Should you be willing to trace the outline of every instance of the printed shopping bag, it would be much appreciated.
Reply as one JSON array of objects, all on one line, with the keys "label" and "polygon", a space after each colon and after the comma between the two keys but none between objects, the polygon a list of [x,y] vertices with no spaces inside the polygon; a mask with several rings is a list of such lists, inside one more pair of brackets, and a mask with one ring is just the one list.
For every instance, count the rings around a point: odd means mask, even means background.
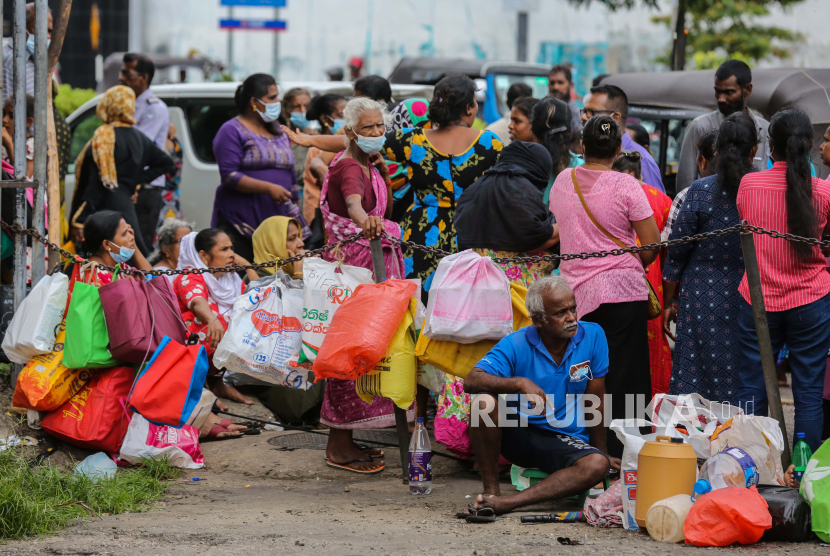
[{"label": "printed shopping bag", "polygon": [[25,364],[33,357],[51,352],[55,342],[59,326],[63,319],[69,293],[69,279],[65,274],[57,273],[42,278],[25,298],[11,320],[2,343],[2,348],[11,362]]},{"label": "printed shopping bag", "polygon": [[359,284],[373,284],[372,272],[364,268],[328,262],[318,258],[308,258],[303,265],[304,298],[302,322],[302,345],[298,363],[314,362],[336,311],[352,294]]},{"label": "printed shopping bag", "polygon": [[185,346],[165,337],[148,363],[136,379],[134,387],[129,398],[128,407],[137,412],[153,423],[180,428],[184,425],[201,398],[202,391],[209,367],[206,349],[201,345],[193,345]]},{"label": "printed shopping bag", "polygon": [[444,257],[439,263],[430,288],[423,334],[432,339],[458,342],[462,344],[469,344],[484,340],[499,340],[512,333],[512,320],[510,283],[502,270],[488,257],[483,257],[470,250]]},{"label": "printed shopping bag", "polygon": [[411,281],[390,279],[379,284],[359,285],[354,292],[336,312],[313,366],[315,379],[334,378],[353,380],[373,369],[385,354],[398,327],[409,307],[411,297],[418,287]]},{"label": "printed shopping bag", "polygon": [[236,300],[228,329],[217,347],[213,360],[216,367],[244,374],[269,383],[305,390],[309,389],[307,368],[291,366],[290,360],[298,357],[301,344],[301,319],[303,311],[303,288],[298,286],[302,282],[294,281],[287,285],[278,280],[263,288],[254,288]]},{"label": "printed shopping bag", "polygon": [[393,337],[386,354],[372,370],[361,376],[355,381],[356,391],[359,397],[367,403],[371,404],[374,396],[380,396],[392,400],[400,409],[408,410],[414,401],[417,383],[417,363],[415,355],[415,346],[413,325],[417,302],[412,298],[409,312],[406,312]]},{"label": "printed shopping bag", "polygon": [[41,426],[51,435],[60,440],[85,449],[109,452],[117,452],[127,431],[128,421],[125,413],[124,404],[134,380],[135,374],[131,367],[117,367],[110,369],[102,369],[96,372],[88,384],[69,400],[57,409],[48,413],[42,421]]},{"label": "printed shopping bag", "polygon": [[40,411],[52,411],[65,403],[90,381],[94,373],[88,369],[68,369],[63,363],[65,339],[65,325],[61,323],[58,334],[51,353],[35,356],[26,364],[17,379],[17,386],[24,395],[25,402],[23,407]]},{"label": "printed shopping bag", "polygon": [[181,344],[187,341],[187,328],[182,319],[177,298],[169,281],[163,277],[158,277],[148,281],[138,278],[131,278],[122,275],[109,284],[101,286],[98,291],[107,326],[110,353],[119,360],[135,364],[143,364],[158,347],[165,336]]},{"label": "printed shopping bag", "polygon": [[186,424],[180,428],[154,424],[138,414],[134,414],[129,424],[119,455],[119,459],[132,463],[140,463],[144,459],[158,460],[166,457],[168,464],[174,467],[189,469],[199,469],[204,467],[204,458],[200,449],[198,429]]},{"label": "printed shopping bag", "polygon": [[[66,338],[64,352],[64,365],[71,369],[78,368],[105,368],[118,366],[120,362],[108,351],[109,339],[108,332],[97,285],[76,280],[73,287],[66,318]],[[93,269],[91,282],[95,282],[96,271]]]}]

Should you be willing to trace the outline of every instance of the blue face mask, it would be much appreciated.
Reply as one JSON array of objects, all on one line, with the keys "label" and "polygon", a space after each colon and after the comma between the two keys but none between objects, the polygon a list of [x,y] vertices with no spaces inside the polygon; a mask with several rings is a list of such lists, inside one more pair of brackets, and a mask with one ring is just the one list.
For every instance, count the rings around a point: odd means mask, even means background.
[{"label": "blue face mask", "polygon": [[270,103],[266,103],[260,100],[257,100],[266,107],[264,112],[258,112],[260,116],[266,123],[270,123],[276,121],[279,117],[281,113],[281,102]]},{"label": "blue face mask", "polygon": [[378,153],[382,148],[385,142],[385,136],[383,135],[376,137],[368,137],[360,135],[357,135],[357,145],[365,154],[372,155]]},{"label": "blue face mask", "polygon": [[345,124],[345,119],[332,119],[333,123],[332,129],[332,133],[337,133]]},{"label": "blue face mask", "polygon": [[[34,35],[30,34],[27,39],[26,48],[30,55],[34,56],[35,50],[35,39]],[[47,39],[47,49],[51,43],[51,39]]]},{"label": "blue face mask", "polygon": [[119,246],[113,242],[110,241],[111,244],[119,247],[119,252],[110,252],[110,256],[118,263],[126,263],[134,257],[135,249]]},{"label": "blue face mask", "polygon": [[298,129],[301,130],[308,128],[310,123],[306,116],[306,112],[292,112],[290,118],[291,123]]}]

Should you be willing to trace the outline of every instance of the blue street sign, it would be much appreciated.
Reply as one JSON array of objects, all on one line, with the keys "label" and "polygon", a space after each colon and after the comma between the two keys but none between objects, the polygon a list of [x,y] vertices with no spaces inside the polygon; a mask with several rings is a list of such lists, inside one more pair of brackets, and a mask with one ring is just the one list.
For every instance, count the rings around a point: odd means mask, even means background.
[{"label": "blue street sign", "polygon": [[286,0],[220,0],[220,4],[224,6],[236,6],[257,7],[286,8]]},{"label": "blue street sign", "polygon": [[243,19],[245,20],[235,19],[221,19],[219,28],[233,30],[253,30],[276,31],[285,31],[287,28],[286,21],[282,20]]}]

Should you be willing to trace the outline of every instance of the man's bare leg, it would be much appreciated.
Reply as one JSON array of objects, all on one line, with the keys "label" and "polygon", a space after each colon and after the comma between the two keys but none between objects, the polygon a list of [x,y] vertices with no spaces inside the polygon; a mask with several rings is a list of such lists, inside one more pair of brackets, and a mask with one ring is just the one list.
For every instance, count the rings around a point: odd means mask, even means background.
[{"label": "man's bare leg", "polygon": [[[489,507],[494,509],[496,514],[501,514],[513,511],[520,507],[564,498],[582,493],[603,480],[610,468],[609,460],[602,454],[593,453],[578,460],[570,467],[558,471],[536,484],[518,493],[505,496],[498,496],[498,487],[494,493],[488,491],[485,483],[484,493],[478,496],[475,505],[476,509]],[[481,476],[484,480],[484,470]]]},{"label": "man's bare leg", "polygon": [[[471,426],[469,430],[471,442],[482,480],[484,494],[500,495],[499,478],[499,461],[502,432],[498,425],[498,400],[489,394],[480,394],[471,402],[478,405],[480,418],[477,426]],[[490,427],[485,415],[489,417],[494,426]]]}]

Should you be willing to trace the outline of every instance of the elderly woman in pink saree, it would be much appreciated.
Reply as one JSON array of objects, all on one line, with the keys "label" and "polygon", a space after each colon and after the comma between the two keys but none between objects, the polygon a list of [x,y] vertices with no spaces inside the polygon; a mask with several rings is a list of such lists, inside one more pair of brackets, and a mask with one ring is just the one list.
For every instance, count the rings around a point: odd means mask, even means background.
[{"label": "elderly woman in pink saree", "polygon": [[[365,234],[359,241],[341,246],[339,254],[325,254],[326,260],[340,260],[341,255],[345,264],[373,269],[369,240],[381,237],[384,230],[388,235],[401,238],[401,231],[397,224],[387,219],[392,213],[392,200],[388,170],[379,152],[384,142],[386,106],[363,96],[349,101],[344,111],[348,144],[346,150],[336,156],[323,183],[320,205],[330,243],[341,241],[356,233]],[[331,428],[326,452],[326,462],[328,466],[362,474],[380,473],[385,468],[382,450],[358,446],[353,440],[353,430],[386,427],[395,424],[393,402],[376,396],[371,404],[364,403],[357,395],[354,382],[329,378],[326,383],[325,397],[321,411],[321,423]],[[384,238],[383,243],[386,277],[404,279],[404,264],[400,246]],[[414,420],[414,410],[408,413],[409,420]]]}]

